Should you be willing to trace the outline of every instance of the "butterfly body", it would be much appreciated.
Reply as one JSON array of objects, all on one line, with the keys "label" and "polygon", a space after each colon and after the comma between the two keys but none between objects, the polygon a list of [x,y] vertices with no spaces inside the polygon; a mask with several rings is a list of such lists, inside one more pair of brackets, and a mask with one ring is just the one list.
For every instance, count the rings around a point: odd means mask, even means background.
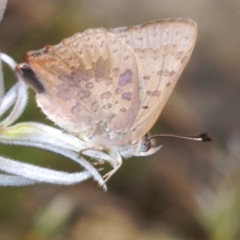
[{"label": "butterfly body", "polygon": [[[122,158],[149,155],[157,151],[160,147],[155,147],[153,140],[148,140],[146,135],[157,120],[163,108],[191,55],[196,41],[197,27],[195,21],[184,19],[163,19],[135,26],[106,29],[100,28],[87,30],[64,40],[56,46],[47,46],[40,50],[26,53],[24,57],[25,63],[18,65],[16,69],[17,74],[36,92],[36,98],[38,105],[49,119],[64,130],[77,136],[89,143],[89,148],[101,149],[109,153],[112,159],[111,163],[115,171],[121,164]],[[150,143],[150,148],[145,148]]]}]

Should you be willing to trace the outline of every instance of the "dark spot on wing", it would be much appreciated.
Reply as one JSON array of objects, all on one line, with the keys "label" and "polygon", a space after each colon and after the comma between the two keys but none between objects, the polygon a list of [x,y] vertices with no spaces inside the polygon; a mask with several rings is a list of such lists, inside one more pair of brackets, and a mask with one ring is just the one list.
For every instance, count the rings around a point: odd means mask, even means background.
[{"label": "dark spot on wing", "polygon": [[37,93],[44,93],[45,91],[44,87],[39,80],[36,75],[30,67],[26,64],[22,65],[18,65],[16,68],[16,73],[23,79],[25,83]]},{"label": "dark spot on wing", "polygon": [[119,79],[119,84],[120,86],[124,86],[132,82],[133,74],[133,72],[131,70],[127,69],[123,74],[120,74]]}]

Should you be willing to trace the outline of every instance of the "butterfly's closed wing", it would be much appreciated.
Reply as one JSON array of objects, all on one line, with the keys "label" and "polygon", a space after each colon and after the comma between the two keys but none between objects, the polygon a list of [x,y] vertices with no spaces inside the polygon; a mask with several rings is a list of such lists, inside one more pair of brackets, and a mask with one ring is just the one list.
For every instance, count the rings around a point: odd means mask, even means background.
[{"label": "butterfly's closed wing", "polygon": [[[195,21],[183,19],[164,19],[136,26],[110,29],[90,29],[64,40],[56,46],[47,46],[40,50],[26,53],[25,58],[27,65],[20,65],[16,68],[26,74],[26,69],[34,72],[37,78],[24,78],[28,85],[32,85],[37,93],[37,102],[47,116],[58,125],[70,132],[77,133],[85,132],[91,134],[100,125],[107,131],[111,130],[116,137],[120,133],[123,142],[132,142],[137,141],[146,134],[156,121],[189,59],[195,43],[197,30]],[[127,136],[125,140],[121,132],[125,132]]]},{"label": "butterfly's closed wing", "polygon": [[197,32],[197,27],[195,21],[184,19],[166,19],[148,23],[142,25],[125,28],[120,28],[112,29],[112,32],[118,36],[123,41],[132,47],[135,54],[138,67],[138,79],[140,86],[140,105],[138,115],[135,120],[134,123],[129,130],[129,138],[133,141],[138,139],[147,133],[156,121],[160,114],[173,89],[189,59],[195,44]]},{"label": "butterfly's closed wing", "polygon": [[110,29],[90,29],[64,40],[60,44],[53,46],[47,46],[40,50],[26,53],[24,57],[26,63],[20,64],[15,68],[17,73],[36,93],[36,99],[38,104],[49,119],[70,133],[75,133],[86,141],[87,147],[80,151],[84,154],[90,152],[90,156],[98,160],[102,159],[101,150],[110,156],[106,159],[114,169],[105,175],[105,180],[112,176],[122,164],[122,158],[128,158],[132,156],[148,156],[159,150],[161,146],[155,146],[153,137],[149,139],[149,135],[144,136],[154,124],[159,116],[175,85],[190,57],[196,40],[197,27],[195,21],[184,19],[163,19],[136,26]]},{"label": "butterfly's closed wing", "polygon": [[87,30],[81,34],[77,34],[70,38],[64,40],[59,44],[53,47],[48,46],[38,51],[29,52],[25,56],[25,60],[36,75],[41,85],[43,90],[37,94],[37,100],[38,104],[49,118],[61,127],[70,132],[79,133],[84,131],[89,132],[101,124],[106,128],[110,129],[115,132],[124,130],[132,125],[138,113],[140,103],[139,98],[139,85],[136,59],[131,47],[120,41],[116,36],[105,29],[100,28]]}]

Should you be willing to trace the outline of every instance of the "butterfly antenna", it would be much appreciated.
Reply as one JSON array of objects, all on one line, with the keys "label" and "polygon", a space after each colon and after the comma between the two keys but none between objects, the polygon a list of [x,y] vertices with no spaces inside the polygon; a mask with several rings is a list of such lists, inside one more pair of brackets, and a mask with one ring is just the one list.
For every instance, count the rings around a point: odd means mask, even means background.
[{"label": "butterfly antenna", "polygon": [[202,133],[198,135],[192,135],[176,134],[159,134],[150,136],[149,139],[161,137],[164,137],[175,138],[189,140],[204,142],[208,142],[213,140],[213,138],[208,135],[210,134],[206,133]]}]

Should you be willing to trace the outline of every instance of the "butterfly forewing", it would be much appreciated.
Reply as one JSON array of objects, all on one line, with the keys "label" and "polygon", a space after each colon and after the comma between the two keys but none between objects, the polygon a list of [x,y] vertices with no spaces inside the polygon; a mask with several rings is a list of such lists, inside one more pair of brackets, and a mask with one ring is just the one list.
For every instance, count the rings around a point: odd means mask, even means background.
[{"label": "butterfly forewing", "polygon": [[[33,86],[42,86],[40,91],[33,87],[37,92],[37,102],[47,116],[59,126],[70,132],[77,133],[93,133],[100,126],[103,130],[112,132],[121,135],[121,144],[137,141],[146,134],[156,121],[189,59],[195,43],[197,28],[194,21],[183,19],[165,19],[131,27],[116,28],[107,30],[102,28],[90,29],[64,40],[56,46],[48,46],[38,51],[33,51],[25,54],[26,66],[34,72],[39,82]],[[18,65],[17,70],[23,70],[24,66]],[[26,80],[27,84],[32,85],[27,77]],[[101,135],[101,130],[96,134]]]},{"label": "butterfly forewing", "polygon": [[131,140],[134,141],[146,134],[156,121],[160,114],[173,89],[189,59],[196,41],[197,29],[196,23],[192,20],[180,19],[165,19],[137,26],[125,28],[117,28],[112,30],[121,40],[131,46],[135,54],[138,67],[139,83],[141,88],[139,92],[140,105],[137,117],[129,130]]},{"label": "butterfly forewing", "polygon": [[132,48],[121,41],[113,34],[103,29],[90,29],[81,34],[77,34],[70,38],[63,41],[59,45],[28,53],[25,58],[26,61],[34,72],[45,89],[44,93],[37,94],[37,102],[47,116],[61,127],[69,131],[78,133],[95,128],[99,123],[104,124],[113,131],[121,131],[131,126],[137,116],[140,103],[139,98],[139,86],[137,64]]}]

